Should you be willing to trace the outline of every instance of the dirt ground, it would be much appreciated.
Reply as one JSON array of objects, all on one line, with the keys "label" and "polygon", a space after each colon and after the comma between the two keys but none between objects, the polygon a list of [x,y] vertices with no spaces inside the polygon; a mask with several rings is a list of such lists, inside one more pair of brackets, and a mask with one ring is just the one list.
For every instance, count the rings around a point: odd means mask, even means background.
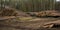
[{"label": "dirt ground", "polygon": [[[8,17],[4,17],[2,16],[2,17],[0,17],[0,30],[60,30],[59,28],[60,28],[60,17],[59,18],[54,18],[54,17],[47,17],[46,18],[44,17],[44,18],[41,18],[41,17],[33,17],[29,15],[22,12],[18,12],[19,14],[17,16],[13,16],[11,17],[8,15]],[[3,15],[3,10],[1,14]],[[42,13],[38,14],[39,15]],[[34,15],[32,14],[32,15]],[[8,13],[7,14],[8,14]],[[11,14],[10,14],[11,15]],[[54,14],[55,15],[55,14]],[[19,15],[19,16],[18,16]]]},{"label": "dirt ground", "polygon": [[50,24],[50,22],[54,22],[57,21],[58,24],[59,23],[60,23],[59,21],[58,23],[59,20],[60,21],[60,18],[33,18],[30,20],[24,20],[26,21],[23,20],[11,19],[4,20],[0,21],[0,30],[58,30],[56,29],[60,30],[59,28],[50,28],[52,27],[45,28],[43,27],[45,23],[46,25],[46,23]]}]

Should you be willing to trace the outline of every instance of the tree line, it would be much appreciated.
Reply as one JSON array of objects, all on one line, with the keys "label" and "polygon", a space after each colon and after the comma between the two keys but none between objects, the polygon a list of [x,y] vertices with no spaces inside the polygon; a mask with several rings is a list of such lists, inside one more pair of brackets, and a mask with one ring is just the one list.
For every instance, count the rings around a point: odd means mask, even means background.
[{"label": "tree line", "polygon": [[[35,12],[35,11],[42,11],[42,10],[55,10],[55,9],[58,9],[58,3],[56,3],[56,1],[55,0],[0,0],[0,5],[2,7],[2,6],[9,6],[18,9],[18,10],[21,10],[26,12],[30,12],[30,11],[33,12],[33,11]],[[56,4],[57,4],[57,5]],[[57,8],[56,7],[57,7]]]}]

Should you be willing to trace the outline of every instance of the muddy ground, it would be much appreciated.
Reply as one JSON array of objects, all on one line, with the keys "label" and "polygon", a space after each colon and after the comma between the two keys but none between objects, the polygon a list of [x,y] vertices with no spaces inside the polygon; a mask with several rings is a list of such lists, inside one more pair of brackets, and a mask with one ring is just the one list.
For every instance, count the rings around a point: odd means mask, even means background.
[{"label": "muddy ground", "polygon": [[[35,15],[34,17],[33,16],[31,16],[29,14],[26,14],[22,12],[18,12],[19,14],[15,16],[14,16],[15,14],[13,16],[10,14],[10,15],[8,15],[8,16],[6,15],[7,17],[4,17],[2,16],[2,17],[0,17],[0,30],[60,30],[59,28],[60,28],[60,14],[59,17],[54,18],[54,17],[42,17],[40,16],[41,13],[38,13],[38,15],[32,14],[32,15]],[[45,13],[42,13],[42,15],[46,16],[46,14]],[[4,11],[2,11],[2,13],[0,15],[2,14],[3,15],[3,13]],[[35,16],[40,16],[40,17],[35,17]],[[8,13],[8,12],[5,13],[9,14],[10,12]],[[9,16],[11,15],[12,17]],[[55,13],[53,13],[55,15]],[[48,15],[49,13],[47,15]],[[9,9],[8,9],[9,10]],[[45,15],[44,14],[45,14]],[[51,14],[50,14],[51,15]],[[4,15],[5,16],[5,15]]]},{"label": "muddy ground", "polygon": [[[60,29],[59,29],[60,27],[58,29],[58,27],[55,27],[53,28],[47,25],[49,27],[47,28],[43,27],[45,23],[46,25],[46,23],[50,24],[50,22],[54,23],[53,22],[55,23],[60,23],[59,20],[60,22],[60,18],[33,18],[29,20],[23,20],[15,19],[11,19],[1,20],[0,23],[0,30],[55,30],[60,30]],[[60,24],[59,24],[59,25],[60,25]]]}]

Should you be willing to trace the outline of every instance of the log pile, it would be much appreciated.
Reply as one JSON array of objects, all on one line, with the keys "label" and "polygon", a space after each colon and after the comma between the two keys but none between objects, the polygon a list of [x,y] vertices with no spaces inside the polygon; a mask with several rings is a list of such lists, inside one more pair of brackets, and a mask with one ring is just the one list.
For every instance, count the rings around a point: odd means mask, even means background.
[{"label": "log pile", "polygon": [[38,12],[37,16],[60,16],[60,13],[58,11],[52,10],[46,10],[48,11],[44,11]]},{"label": "log pile", "polygon": [[53,10],[47,10],[47,11],[35,12],[30,12],[26,14],[29,14],[31,16],[43,17],[55,17],[60,16],[60,12]]},{"label": "log pile", "polygon": [[13,8],[2,8],[4,9],[0,10],[0,17],[5,16],[29,16],[29,15],[23,12]]},{"label": "log pile", "polygon": [[5,8],[0,11],[0,16],[17,16],[18,12],[17,14],[16,10],[10,9],[5,9]]}]

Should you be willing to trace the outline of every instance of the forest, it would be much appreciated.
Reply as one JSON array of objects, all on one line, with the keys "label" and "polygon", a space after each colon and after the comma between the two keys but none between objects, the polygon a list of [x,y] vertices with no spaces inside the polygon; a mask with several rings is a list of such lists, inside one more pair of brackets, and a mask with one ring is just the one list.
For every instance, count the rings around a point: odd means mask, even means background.
[{"label": "forest", "polygon": [[0,0],[0,30],[60,30],[60,0]]},{"label": "forest", "polygon": [[[18,9],[19,10],[21,10],[25,12],[34,12],[32,11],[37,12],[35,11],[39,12],[37,11],[48,10],[59,10],[60,5],[59,7],[59,2],[55,0],[0,0],[0,6],[3,7],[7,6]],[[56,7],[57,7],[57,8],[56,9]]]}]

